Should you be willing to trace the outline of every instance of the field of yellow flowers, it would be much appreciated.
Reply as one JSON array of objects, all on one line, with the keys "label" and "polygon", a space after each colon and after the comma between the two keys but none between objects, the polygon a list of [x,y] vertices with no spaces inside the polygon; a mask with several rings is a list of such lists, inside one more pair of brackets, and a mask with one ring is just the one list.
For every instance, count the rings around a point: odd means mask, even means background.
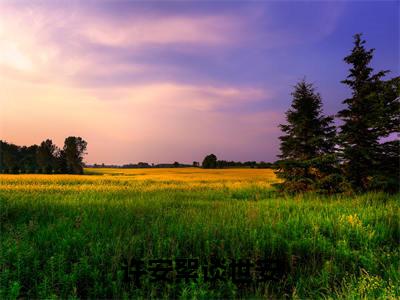
[{"label": "field of yellow flowers", "polygon": [[137,190],[145,191],[169,189],[181,189],[189,190],[201,188],[220,189],[238,189],[255,187],[270,188],[271,184],[277,182],[274,172],[270,169],[239,169],[211,170],[196,168],[175,168],[171,169],[165,168],[155,169],[113,169],[87,168],[84,173],[91,176],[71,175],[56,175],[36,174],[10,175],[4,174],[0,175],[1,190],[19,191],[17,190],[58,191],[104,191]]},{"label": "field of yellow flowers", "polygon": [[[292,196],[276,193],[272,184],[278,181],[271,169],[236,169],[206,170],[198,168],[175,168],[171,169],[85,169],[85,175],[0,175],[0,223],[1,227],[0,276],[0,298],[202,298],[360,298],[399,299],[399,274],[400,206],[399,196],[379,193],[327,196],[312,194]],[[170,268],[154,273],[155,260],[171,263]],[[190,271],[190,278],[182,278],[182,261]]]}]

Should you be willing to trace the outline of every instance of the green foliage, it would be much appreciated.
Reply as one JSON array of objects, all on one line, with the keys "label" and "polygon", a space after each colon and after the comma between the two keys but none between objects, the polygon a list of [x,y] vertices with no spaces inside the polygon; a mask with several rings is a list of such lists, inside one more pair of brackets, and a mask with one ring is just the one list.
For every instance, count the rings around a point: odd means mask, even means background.
[{"label": "green foliage", "polygon": [[351,187],[344,176],[341,174],[340,169],[337,164],[337,160],[334,154],[317,157],[309,160],[300,161],[296,160],[284,160],[276,162],[278,167],[276,172],[278,176],[285,180],[281,183],[275,184],[278,190],[282,192],[293,193],[299,193],[309,191],[315,191],[319,193],[334,194],[334,193],[351,192]]},{"label": "green foliage", "polygon": [[317,181],[315,188],[316,190],[321,192],[330,194],[339,193],[350,193],[352,192],[351,185],[347,182],[345,177],[342,175],[338,173],[334,173],[326,176]]},{"label": "green foliage", "polygon": [[399,187],[400,181],[399,175],[396,175],[392,177],[378,174],[379,175],[372,176],[369,182],[369,186],[368,186],[370,190],[381,191],[386,191],[391,193],[395,193],[399,191]]}]

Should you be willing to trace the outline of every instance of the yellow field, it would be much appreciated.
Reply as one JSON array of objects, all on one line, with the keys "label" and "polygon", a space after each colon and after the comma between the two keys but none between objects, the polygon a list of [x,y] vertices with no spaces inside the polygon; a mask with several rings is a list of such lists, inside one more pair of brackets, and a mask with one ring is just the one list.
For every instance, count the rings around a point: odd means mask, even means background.
[{"label": "yellow field", "polygon": [[235,189],[255,186],[262,187],[268,187],[273,183],[278,181],[272,169],[211,169],[189,168],[132,169],[88,168],[85,171],[86,176],[78,175],[55,175],[37,174],[15,175],[0,175],[0,189],[5,190],[77,190],[91,190],[98,191],[105,190],[109,191],[116,190],[124,190],[131,189],[144,191],[168,189],[184,189],[211,188],[217,189],[222,188]]}]

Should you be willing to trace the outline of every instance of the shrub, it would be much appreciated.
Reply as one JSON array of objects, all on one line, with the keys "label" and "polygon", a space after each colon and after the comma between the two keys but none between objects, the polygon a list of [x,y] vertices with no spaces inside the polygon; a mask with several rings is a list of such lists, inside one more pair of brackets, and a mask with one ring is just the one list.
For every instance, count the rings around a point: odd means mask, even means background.
[{"label": "shrub", "polygon": [[337,174],[331,174],[321,178],[321,179],[317,180],[315,184],[315,187],[318,192],[330,194],[347,192],[351,192],[351,187],[350,183],[348,183],[343,175],[339,174],[335,173]]}]

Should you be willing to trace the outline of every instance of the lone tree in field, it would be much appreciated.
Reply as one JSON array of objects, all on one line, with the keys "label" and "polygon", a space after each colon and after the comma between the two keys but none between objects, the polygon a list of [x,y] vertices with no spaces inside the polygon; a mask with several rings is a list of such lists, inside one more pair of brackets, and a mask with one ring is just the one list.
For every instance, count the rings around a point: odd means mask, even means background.
[{"label": "lone tree in field", "polygon": [[65,163],[68,173],[77,174],[83,174],[83,155],[87,153],[85,153],[87,145],[87,142],[80,137],[76,137],[72,136],[65,139],[63,151],[62,153],[65,159]]},{"label": "lone tree in field", "polygon": [[355,34],[354,39],[354,46],[350,55],[345,57],[344,61],[351,65],[347,79],[342,81],[352,89],[352,97],[342,101],[347,107],[337,114],[343,121],[340,134],[340,142],[344,164],[345,173],[348,179],[356,189],[366,190],[372,186],[371,181],[375,176],[375,179],[384,177],[383,181],[390,180],[397,180],[399,175],[398,171],[399,159],[399,141],[380,143],[381,138],[387,137],[391,134],[399,131],[399,89],[400,79],[396,78],[386,82],[380,79],[390,71],[383,71],[373,74],[373,70],[369,65],[373,57],[374,49],[367,50],[364,46],[365,40],[361,40],[361,34]]},{"label": "lone tree in field", "polygon": [[210,154],[205,157],[202,163],[202,167],[205,168],[216,168],[217,166],[217,159],[216,155],[212,154]]},{"label": "lone tree in field", "polygon": [[277,176],[284,179],[283,188],[292,191],[301,191],[316,188],[317,183],[325,177],[332,173],[336,162],[334,155],[335,147],[335,137],[336,133],[335,128],[332,124],[333,117],[323,115],[321,97],[315,90],[312,84],[303,80],[296,84],[293,94],[292,92],[293,99],[291,107],[286,113],[287,124],[280,125],[281,129],[285,134],[279,138],[281,141],[280,148],[281,154],[278,156],[282,159],[278,163]]}]

